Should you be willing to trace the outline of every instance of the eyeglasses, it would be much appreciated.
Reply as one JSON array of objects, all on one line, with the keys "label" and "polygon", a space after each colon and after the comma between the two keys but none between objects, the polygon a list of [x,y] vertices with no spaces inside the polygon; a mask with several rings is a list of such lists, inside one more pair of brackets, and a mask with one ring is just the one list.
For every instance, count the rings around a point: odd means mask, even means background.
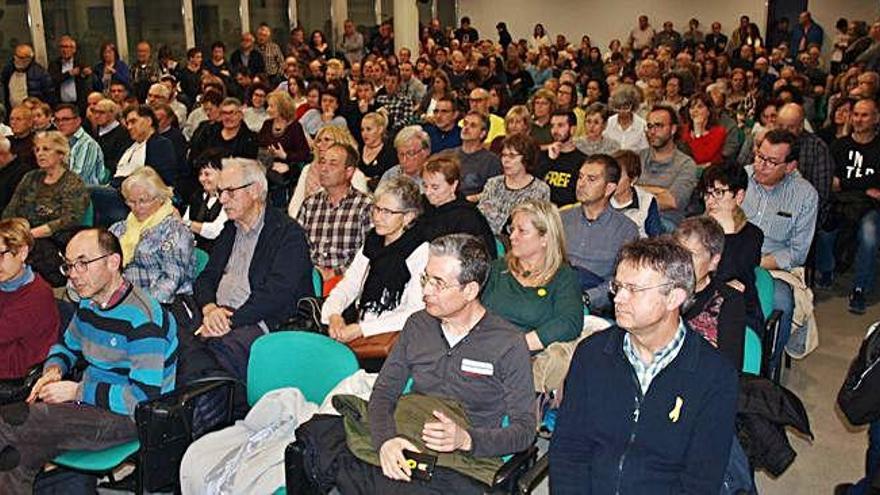
[{"label": "eyeglasses", "polygon": [[125,204],[130,207],[128,208],[142,207],[146,206],[156,201],[159,198],[154,197],[146,199],[143,198],[135,200],[125,200]]},{"label": "eyeglasses", "polygon": [[775,167],[776,167],[784,164],[788,162],[786,160],[778,161],[759,152],[756,152],[755,155],[756,163],[760,162],[765,165],[769,165]]},{"label": "eyeglasses", "polygon": [[65,261],[59,267],[60,271],[64,276],[68,276],[73,272],[80,273],[84,273],[87,271],[90,264],[105,258],[106,258],[114,253],[107,253],[101,256],[88,260],[78,260],[71,263],[67,262],[63,255],[59,252],[59,256]]},{"label": "eyeglasses", "polygon": [[464,285],[460,283],[456,284],[451,284],[439,278],[431,276],[424,272],[420,277],[420,283],[423,288],[425,288],[430,285],[437,291],[442,292],[450,288],[463,286]]},{"label": "eyeglasses", "polygon": [[724,194],[730,191],[730,188],[715,188],[713,189],[706,189],[703,193],[705,197],[711,197],[714,199],[719,199],[723,198]]},{"label": "eyeglasses", "polygon": [[419,148],[418,150],[398,151],[398,155],[400,159],[409,159],[414,158],[420,155],[424,150],[424,148]]},{"label": "eyeglasses", "polygon": [[249,182],[242,185],[232,187],[224,188],[217,188],[218,196],[223,196],[223,193],[227,193],[232,197],[236,191],[252,186],[253,182]]},{"label": "eyeglasses", "polygon": [[383,215],[394,215],[403,214],[407,213],[407,210],[394,210],[382,207],[375,204],[371,206],[371,213],[376,216]]},{"label": "eyeglasses", "polygon": [[635,294],[649,290],[669,286],[673,284],[672,282],[666,282],[661,284],[650,286],[641,287],[616,280],[612,280],[610,283],[609,292],[614,295],[617,295],[623,288],[631,294]]},{"label": "eyeglasses", "polygon": [[504,158],[511,159],[515,159],[518,157],[524,156],[522,154],[518,153],[506,153],[502,152],[501,154],[501,158],[504,159]]}]

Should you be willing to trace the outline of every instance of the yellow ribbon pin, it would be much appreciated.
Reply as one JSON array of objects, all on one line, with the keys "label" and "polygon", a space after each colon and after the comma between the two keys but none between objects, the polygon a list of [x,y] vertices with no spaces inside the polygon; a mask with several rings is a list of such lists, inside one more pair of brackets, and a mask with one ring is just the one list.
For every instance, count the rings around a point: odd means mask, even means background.
[{"label": "yellow ribbon pin", "polygon": [[675,405],[669,414],[669,418],[674,424],[678,421],[684,401],[680,396],[676,396]]},{"label": "yellow ribbon pin", "polygon": [[537,290],[537,295],[540,297],[545,297],[547,294],[547,290],[544,288],[542,287]]}]

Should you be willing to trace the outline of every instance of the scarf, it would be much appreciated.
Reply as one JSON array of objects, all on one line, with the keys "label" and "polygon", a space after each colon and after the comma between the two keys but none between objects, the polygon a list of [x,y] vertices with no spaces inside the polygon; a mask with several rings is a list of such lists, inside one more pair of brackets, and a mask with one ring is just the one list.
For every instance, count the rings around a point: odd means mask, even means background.
[{"label": "scarf", "polygon": [[361,320],[367,312],[378,315],[394,309],[399,305],[405,286],[410,280],[412,275],[406,265],[407,258],[425,241],[420,228],[414,225],[409,228],[395,241],[388,245],[384,245],[384,238],[372,230],[367,234],[363,250],[365,256],[370,260],[369,271],[365,280],[359,302],[359,313]]},{"label": "scarf", "polygon": [[35,277],[33,270],[29,265],[25,264],[22,275],[16,278],[4,282],[0,282],[0,292],[13,293],[33,281]]},{"label": "scarf", "polygon": [[135,251],[143,232],[157,225],[168,216],[172,214],[174,209],[170,200],[167,200],[159,209],[148,217],[142,222],[137,219],[133,213],[129,213],[125,221],[125,231],[119,239],[123,253],[123,266],[127,266],[134,258]]}]

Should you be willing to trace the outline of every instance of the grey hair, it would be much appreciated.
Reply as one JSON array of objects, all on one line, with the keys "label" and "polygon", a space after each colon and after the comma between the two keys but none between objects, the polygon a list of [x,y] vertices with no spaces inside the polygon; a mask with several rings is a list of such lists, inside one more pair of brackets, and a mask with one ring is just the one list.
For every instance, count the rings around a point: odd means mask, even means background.
[{"label": "grey hair", "polygon": [[150,166],[144,166],[137,169],[128,176],[123,182],[121,186],[121,192],[126,199],[129,199],[128,195],[135,186],[140,186],[145,188],[153,198],[161,199],[164,203],[173,197],[173,189],[164,183],[160,175]]},{"label": "grey hair", "polygon": [[171,89],[165,85],[161,83],[155,83],[150,86],[149,90],[154,91],[161,92],[164,98],[168,99],[171,95]]},{"label": "grey hair", "polygon": [[258,186],[259,196],[263,202],[266,202],[268,191],[268,182],[266,176],[266,170],[257,160],[235,157],[223,159],[221,163],[223,170],[232,169],[237,169],[241,172],[244,183],[253,183]]},{"label": "grey hair", "polygon": [[475,281],[482,290],[488,278],[491,260],[489,256],[485,242],[470,234],[459,233],[446,235],[434,239],[429,246],[431,256],[447,256],[456,259],[460,265],[460,270],[457,278],[457,282],[464,285]]},{"label": "grey hair", "polygon": [[388,194],[392,195],[398,202],[401,209],[407,212],[412,212],[419,216],[422,211],[422,201],[421,190],[414,180],[404,175],[399,175],[385,180],[381,181],[374,194],[374,202],[383,195]]},{"label": "grey hair", "polygon": [[696,281],[691,253],[672,237],[665,235],[656,238],[640,239],[624,245],[619,252],[617,265],[626,263],[639,268],[649,269],[658,273],[674,288],[685,290],[687,297],[685,301],[689,301],[693,294]]},{"label": "grey hair", "polygon": [[613,109],[619,108],[628,105],[633,112],[638,109],[642,99],[641,91],[634,84],[620,84],[611,95],[609,101],[609,106]]},{"label": "grey hair", "polygon": [[394,146],[396,150],[406,145],[411,139],[418,139],[422,149],[430,149],[431,145],[431,141],[429,135],[418,125],[411,125],[403,128],[398,132],[394,140]]},{"label": "grey hair", "polygon": [[675,236],[679,239],[683,240],[690,239],[695,239],[703,246],[707,249],[711,256],[720,255],[724,252],[725,234],[723,229],[715,219],[707,215],[691,217],[685,219],[680,223],[675,232]]}]

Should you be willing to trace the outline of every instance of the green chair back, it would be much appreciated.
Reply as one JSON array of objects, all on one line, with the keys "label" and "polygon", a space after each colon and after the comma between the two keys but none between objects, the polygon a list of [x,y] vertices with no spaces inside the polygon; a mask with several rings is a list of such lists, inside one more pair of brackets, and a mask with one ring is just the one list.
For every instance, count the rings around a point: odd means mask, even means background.
[{"label": "green chair back", "polygon": [[506,252],[505,247],[501,240],[496,237],[495,240],[497,255],[499,258],[504,256]]},{"label": "green chair back", "polygon": [[743,372],[755,375],[760,375],[761,371],[762,353],[763,351],[761,339],[752,327],[746,327],[745,332],[744,349],[742,369]]},{"label": "green chair back", "polygon": [[773,278],[767,270],[759,266],[755,267],[756,285],[761,309],[765,319],[769,317],[773,310],[774,288]]},{"label": "green chair back", "polygon": [[319,298],[323,297],[323,280],[322,276],[320,272],[317,268],[313,268],[312,277],[313,288],[315,297]]},{"label": "green chair back", "polygon": [[247,375],[247,402],[253,406],[263,395],[273,390],[284,387],[295,387],[301,390],[306,400],[320,404],[331,390],[343,379],[356,372],[359,367],[355,355],[347,346],[321,334],[302,331],[278,331],[260,337],[252,344]]},{"label": "green chair back", "polygon": [[195,274],[197,278],[205,268],[209,260],[209,256],[207,252],[199,248],[195,248],[195,255],[196,261]]},{"label": "green chair back", "polygon": [[139,450],[140,444],[138,440],[134,440],[119,445],[98,451],[80,450],[67,451],[57,456],[52,462],[61,466],[80,471],[94,472],[99,473],[109,471],[123,462]]},{"label": "green chair back", "polygon": [[87,227],[94,227],[94,222],[95,212],[93,203],[90,201],[88,204],[84,214],[81,221],[82,226]]}]

